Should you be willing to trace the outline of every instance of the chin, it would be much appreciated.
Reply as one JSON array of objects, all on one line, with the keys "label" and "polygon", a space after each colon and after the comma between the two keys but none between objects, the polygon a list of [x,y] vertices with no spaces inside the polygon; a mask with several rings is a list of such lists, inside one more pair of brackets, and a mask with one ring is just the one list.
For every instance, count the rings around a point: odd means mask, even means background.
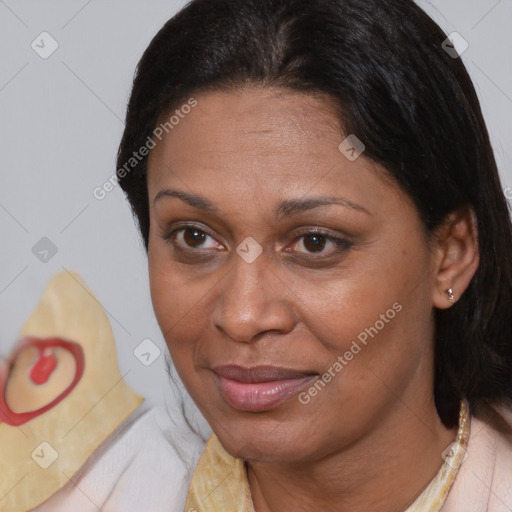
[{"label": "chin", "polygon": [[234,457],[254,463],[291,463],[303,458],[308,450],[304,443],[304,436],[279,429],[274,426],[270,428],[256,428],[252,429],[246,426],[234,428],[235,422],[221,427],[215,424],[212,429],[227,452]]}]

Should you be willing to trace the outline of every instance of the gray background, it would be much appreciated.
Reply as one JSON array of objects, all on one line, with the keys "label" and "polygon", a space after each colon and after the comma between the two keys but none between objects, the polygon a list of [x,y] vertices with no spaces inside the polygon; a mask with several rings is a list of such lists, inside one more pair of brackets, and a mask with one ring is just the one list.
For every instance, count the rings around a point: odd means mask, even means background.
[{"label": "gray background", "polygon": [[[7,354],[50,278],[64,269],[77,270],[108,312],[116,340],[120,368],[130,386],[153,403],[161,402],[169,391],[164,362],[164,343],[151,306],[145,253],[123,193],[117,186],[101,201],[94,198],[92,192],[115,173],[115,156],[122,132],[124,114],[135,67],[143,51],[157,31],[185,2],[166,0],[137,1],[131,0],[0,0],[0,233],[0,356]],[[512,75],[511,42],[512,0],[438,0],[418,3],[449,33],[458,31],[470,45],[462,57],[475,83],[491,135],[504,187],[512,187],[512,130]],[[150,367],[143,365],[132,352],[147,337],[163,351]],[[44,60],[30,46],[45,30],[58,42],[58,50]],[[31,249],[43,237],[50,239],[59,251],[46,262],[40,261]],[[506,192],[512,198],[512,188]]]}]

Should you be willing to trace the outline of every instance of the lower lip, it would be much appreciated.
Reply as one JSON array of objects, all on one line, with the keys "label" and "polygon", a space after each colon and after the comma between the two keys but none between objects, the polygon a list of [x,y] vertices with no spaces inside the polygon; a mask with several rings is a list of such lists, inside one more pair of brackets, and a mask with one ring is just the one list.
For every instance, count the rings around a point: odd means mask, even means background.
[{"label": "lower lip", "polygon": [[218,378],[221,393],[226,402],[234,408],[245,411],[262,411],[272,409],[287,399],[295,394],[301,389],[318,377],[317,375],[310,375],[300,378],[288,379],[256,383],[245,383],[233,380],[216,374]]}]

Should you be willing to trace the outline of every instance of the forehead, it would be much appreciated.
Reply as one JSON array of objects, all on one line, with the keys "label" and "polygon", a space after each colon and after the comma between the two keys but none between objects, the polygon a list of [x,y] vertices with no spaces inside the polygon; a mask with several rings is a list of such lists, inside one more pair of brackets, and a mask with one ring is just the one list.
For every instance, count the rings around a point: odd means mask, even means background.
[{"label": "forehead", "polygon": [[372,181],[382,181],[381,173],[376,173],[374,164],[363,156],[354,161],[349,160],[339,149],[340,144],[346,137],[333,99],[324,95],[311,95],[278,88],[246,87],[233,92],[217,91],[195,95],[196,106],[183,114],[151,152],[148,164],[148,189],[150,201],[163,186],[177,186],[205,194],[212,190],[220,190],[244,193],[269,190],[280,195],[292,189],[302,194],[314,187],[325,190],[341,187],[349,191],[362,181],[371,189]]},{"label": "forehead", "polygon": [[323,140],[325,144],[319,145],[315,153],[320,154],[325,150],[326,138],[336,147],[342,134],[341,127],[337,117],[333,112],[332,100],[318,98],[285,90],[272,88],[247,87],[233,92],[216,91],[200,94],[194,97],[198,104],[187,114],[183,114],[179,119],[175,116],[174,122],[179,121],[170,128],[162,141],[152,151],[150,163],[154,156],[159,156],[168,160],[181,159],[192,159],[197,156],[214,156],[221,161],[224,154],[227,159],[232,159],[238,155],[256,153],[260,157],[271,153],[302,154],[306,143],[309,151],[314,150],[319,141]]}]

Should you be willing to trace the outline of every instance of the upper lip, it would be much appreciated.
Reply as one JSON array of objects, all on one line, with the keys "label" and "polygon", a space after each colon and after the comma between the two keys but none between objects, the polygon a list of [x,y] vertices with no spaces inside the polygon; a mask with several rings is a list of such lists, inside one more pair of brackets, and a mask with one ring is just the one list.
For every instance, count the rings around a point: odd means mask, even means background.
[{"label": "upper lip", "polygon": [[211,368],[216,374],[229,379],[245,383],[252,383],[276,381],[281,380],[303,378],[307,376],[318,375],[314,372],[308,371],[302,371],[294,369],[266,365],[249,367],[244,367],[237,365],[227,365]]}]

